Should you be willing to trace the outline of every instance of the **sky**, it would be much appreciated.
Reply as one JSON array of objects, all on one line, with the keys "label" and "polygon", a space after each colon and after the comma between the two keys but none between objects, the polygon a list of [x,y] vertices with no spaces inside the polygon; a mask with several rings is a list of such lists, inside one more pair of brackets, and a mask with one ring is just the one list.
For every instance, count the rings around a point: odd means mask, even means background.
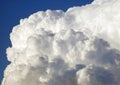
[{"label": "sky", "polygon": [[3,76],[3,72],[5,68],[9,63],[7,60],[6,55],[6,48],[11,46],[11,41],[10,43],[9,35],[12,30],[13,26],[14,26],[18,24],[19,24],[19,20],[23,18],[25,18],[32,14],[33,13],[37,12],[38,11],[42,11],[42,10],[44,11],[48,9],[54,10],[58,10],[58,9],[66,11],[69,8],[75,6],[80,6],[91,3],[94,0],[11,0],[13,1],[7,0],[0,0],[0,12],[1,10],[0,15],[0,41],[1,39],[0,48],[0,81],[2,80]]}]

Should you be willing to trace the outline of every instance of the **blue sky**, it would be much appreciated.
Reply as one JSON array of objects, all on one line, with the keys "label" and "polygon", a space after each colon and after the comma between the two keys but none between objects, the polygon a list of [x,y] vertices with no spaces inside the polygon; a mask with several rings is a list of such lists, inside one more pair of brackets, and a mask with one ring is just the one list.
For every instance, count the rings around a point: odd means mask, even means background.
[{"label": "blue sky", "polygon": [[66,11],[69,7],[78,6],[79,6],[91,3],[94,0],[0,0],[0,41],[1,39],[0,46],[0,81],[2,80],[3,76],[3,72],[5,68],[9,62],[7,61],[6,54],[6,48],[10,46],[11,46],[11,41],[10,43],[9,35],[12,30],[12,27],[18,24],[19,24],[19,20],[22,18],[26,18],[27,17],[31,14],[36,12],[39,11],[43,10],[44,11],[48,9],[55,10],[61,9],[62,10]]}]

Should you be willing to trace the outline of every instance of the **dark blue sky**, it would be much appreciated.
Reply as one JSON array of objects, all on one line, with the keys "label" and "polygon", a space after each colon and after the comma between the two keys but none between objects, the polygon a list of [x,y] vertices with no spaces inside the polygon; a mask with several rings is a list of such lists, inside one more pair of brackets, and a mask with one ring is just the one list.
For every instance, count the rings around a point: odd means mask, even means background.
[{"label": "dark blue sky", "polygon": [[3,77],[3,72],[5,68],[9,62],[7,61],[6,54],[6,48],[10,46],[11,46],[11,41],[10,43],[9,35],[12,30],[12,27],[18,24],[19,24],[19,20],[22,18],[28,17],[31,14],[41,10],[48,10],[46,9],[56,10],[60,9],[66,11],[69,7],[78,6],[79,6],[91,3],[94,0],[0,0],[0,41],[1,39],[0,46],[0,84]]}]

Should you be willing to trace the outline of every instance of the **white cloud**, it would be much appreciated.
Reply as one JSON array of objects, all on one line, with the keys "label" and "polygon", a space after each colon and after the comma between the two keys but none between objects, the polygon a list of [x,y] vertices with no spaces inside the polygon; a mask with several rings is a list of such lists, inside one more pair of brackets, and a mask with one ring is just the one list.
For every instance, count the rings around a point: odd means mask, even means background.
[{"label": "white cloud", "polygon": [[12,33],[10,34],[10,38],[13,46],[7,49],[7,55],[8,59],[12,64],[8,65],[5,71],[4,77],[2,85],[120,85],[120,80],[119,82],[120,76],[120,42],[119,44],[120,36],[120,12],[118,11],[120,7],[120,0],[95,0],[92,4],[80,7],[76,7],[70,8],[65,12],[58,10],[54,11],[48,10],[44,12],[42,11],[33,14],[28,18],[20,20],[20,24],[14,27]]}]

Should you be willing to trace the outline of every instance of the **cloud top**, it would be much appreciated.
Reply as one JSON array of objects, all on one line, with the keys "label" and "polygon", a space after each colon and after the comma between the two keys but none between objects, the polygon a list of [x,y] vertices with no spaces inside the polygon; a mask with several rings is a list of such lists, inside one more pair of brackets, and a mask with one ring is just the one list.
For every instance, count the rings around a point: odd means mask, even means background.
[{"label": "cloud top", "polygon": [[120,39],[120,26],[119,24],[120,12],[118,11],[120,7],[120,0],[95,0],[94,2],[88,5],[80,7],[75,7],[69,8],[65,13],[61,10],[54,10],[40,11],[31,15],[28,18],[20,20],[20,24],[14,27],[12,33],[10,34],[10,38],[12,43],[12,47],[7,48],[7,57],[11,64],[7,66],[7,67],[4,73],[4,77],[2,85],[120,85],[120,80],[119,82],[120,76],[120,44],[118,40]]}]

